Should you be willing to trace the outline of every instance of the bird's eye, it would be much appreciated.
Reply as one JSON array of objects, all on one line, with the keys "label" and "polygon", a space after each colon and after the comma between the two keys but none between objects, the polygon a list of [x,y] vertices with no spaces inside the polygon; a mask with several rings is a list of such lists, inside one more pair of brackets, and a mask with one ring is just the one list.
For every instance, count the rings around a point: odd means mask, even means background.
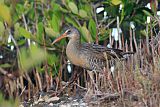
[{"label": "bird's eye", "polygon": [[67,31],[68,36],[71,32],[70,28],[68,31],[67,29]]}]

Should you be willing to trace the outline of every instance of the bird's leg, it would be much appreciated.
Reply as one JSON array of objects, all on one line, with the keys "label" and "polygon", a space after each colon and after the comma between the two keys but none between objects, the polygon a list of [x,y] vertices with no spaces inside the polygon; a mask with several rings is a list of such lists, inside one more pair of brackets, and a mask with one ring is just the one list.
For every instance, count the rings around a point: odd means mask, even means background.
[{"label": "bird's leg", "polygon": [[98,87],[94,80],[94,72],[92,71],[88,71],[87,69],[87,73],[88,73],[91,80],[91,86],[93,84],[95,87],[97,91],[98,89]]}]

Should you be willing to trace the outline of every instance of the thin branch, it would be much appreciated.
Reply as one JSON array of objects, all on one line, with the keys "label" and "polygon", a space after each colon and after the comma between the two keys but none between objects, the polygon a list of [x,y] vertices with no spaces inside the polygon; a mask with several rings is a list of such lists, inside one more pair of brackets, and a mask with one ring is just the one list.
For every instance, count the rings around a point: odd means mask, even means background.
[{"label": "thin branch", "polygon": [[0,73],[4,75],[6,75],[8,72],[2,68],[0,66]]},{"label": "thin branch", "polygon": [[114,19],[109,22],[104,28],[107,29],[110,25],[116,21],[115,17]]}]

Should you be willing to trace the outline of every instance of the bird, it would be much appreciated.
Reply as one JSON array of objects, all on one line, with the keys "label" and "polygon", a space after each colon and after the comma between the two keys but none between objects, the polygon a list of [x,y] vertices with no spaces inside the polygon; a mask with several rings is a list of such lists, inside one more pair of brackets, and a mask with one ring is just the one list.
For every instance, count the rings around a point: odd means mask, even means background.
[{"label": "bird", "polygon": [[133,52],[123,52],[123,50],[119,49],[112,48],[108,48],[104,46],[92,43],[81,43],[80,39],[81,37],[80,33],[76,28],[72,27],[65,31],[62,35],[55,39],[52,43],[52,45],[64,38],[68,37],[69,39],[69,41],[66,48],[66,54],[71,63],[77,66],[79,66],[87,70],[92,71],[100,72],[104,70],[104,67],[106,67],[106,60],[110,60],[116,58],[121,59],[125,58],[125,55],[128,54],[133,54]]}]

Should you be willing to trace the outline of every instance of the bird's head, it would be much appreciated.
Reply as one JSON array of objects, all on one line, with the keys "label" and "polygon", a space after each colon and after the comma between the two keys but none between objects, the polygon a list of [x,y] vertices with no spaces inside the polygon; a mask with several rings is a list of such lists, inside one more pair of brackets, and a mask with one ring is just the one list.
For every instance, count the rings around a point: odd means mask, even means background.
[{"label": "bird's head", "polygon": [[71,39],[80,39],[80,35],[78,30],[75,28],[71,28],[67,30],[66,29],[65,33],[64,33],[60,36],[54,40],[52,44],[53,44],[61,40],[62,39],[67,37]]}]

